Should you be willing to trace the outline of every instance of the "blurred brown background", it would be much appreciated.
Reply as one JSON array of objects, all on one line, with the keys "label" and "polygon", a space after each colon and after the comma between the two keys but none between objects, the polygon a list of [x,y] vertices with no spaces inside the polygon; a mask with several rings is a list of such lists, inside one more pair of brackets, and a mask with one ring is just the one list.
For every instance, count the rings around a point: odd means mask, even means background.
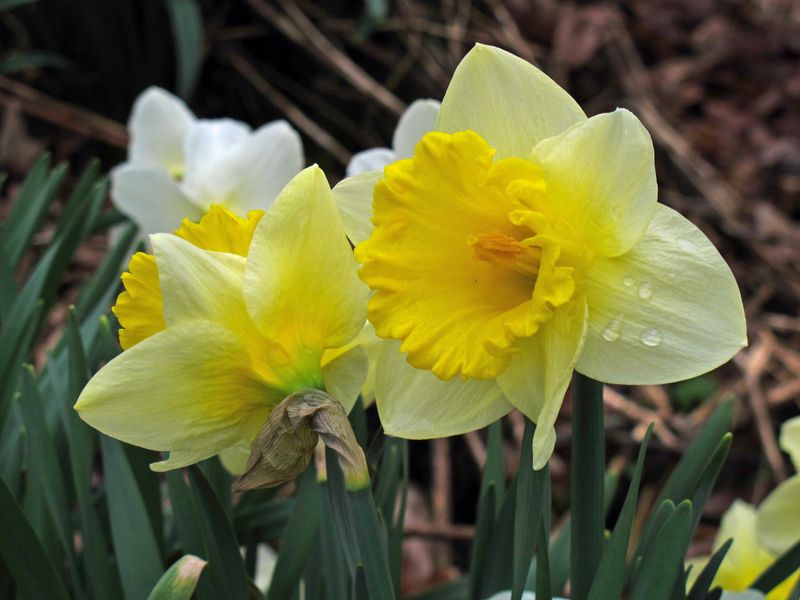
[{"label": "blurred brown background", "polygon": [[[387,144],[403,107],[420,96],[440,99],[456,64],[474,42],[498,45],[534,62],[569,91],[590,115],[624,106],[640,116],[656,142],[661,201],[681,211],[711,238],[732,266],[742,291],[749,322],[750,346],[716,373],[676,385],[607,390],[608,456],[613,469],[625,470],[649,421],[657,424],[642,499],[652,501],[662,477],[715,406],[726,397],[736,398],[736,424],[734,447],[692,552],[707,551],[718,517],[736,496],[756,503],[791,469],[775,442],[780,422],[797,414],[800,384],[800,3],[787,1],[643,0],[574,3],[551,0],[345,1],[260,0],[195,2],[194,20],[183,3],[158,0],[76,0],[61,2],[43,0],[0,10],[0,168],[11,176],[0,197],[0,218],[6,216],[21,177],[39,152],[48,148],[75,173],[92,156],[100,156],[106,169],[123,159],[127,136],[124,125],[132,101],[144,87],[156,84],[181,92],[199,117],[231,116],[254,124],[285,117],[303,134],[308,162],[319,162],[335,182],[354,151]],[[409,518],[407,588],[450,576],[465,562],[484,455],[483,432],[457,438],[412,445],[412,477],[416,483]],[[553,463],[555,513],[562,514],[568,492],[569,403],[565,404]],[[108,248],[106,237],[99,234],[80,253],[62,289],[65,308]],[[507,420],[508,463],[516,462],[522,433],[521,418],[513,413]],[[50,316],[53,332],[58,332],[66,313],[63,309]],[[42,248],[49,242],[46,229],[38,241]]]}]

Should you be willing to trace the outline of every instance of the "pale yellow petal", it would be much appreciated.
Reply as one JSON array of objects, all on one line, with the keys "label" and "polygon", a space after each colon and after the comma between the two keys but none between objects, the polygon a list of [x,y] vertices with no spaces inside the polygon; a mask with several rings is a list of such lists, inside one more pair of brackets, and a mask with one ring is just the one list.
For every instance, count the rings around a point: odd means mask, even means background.
[{"label": "pale yellow petal", "polygon": [[347,178],[343,180],[333,188],[333,195],[340,214],[345,231],[352,244],[356,245],[367,239],[371,235],[373,228],[372,219],[372,210],[373,192],[376,184],[383,176],[382,170],[380,171],[368,171]]},{"label": "pale yellow petal", "polygon": [[781,427],[780,440],[780,446],[790,457],[796,470],[800,473],[800,416],[785,421]]},{"label": "pale yellow petal", "polygon": [[526,61],[498,48],[477,44],[458,65],[444,97],[437,121],[437,129],[449,133],[471,130],[481,134],[497,151],[498,158],[527,157],[534,146],[543,139],[559,134],[573,124],[586,119],[582,110],[570,95],[544,73]]},{"label": "pale yellow petal", "polygon": [[486,426],[505,415],[513,408],[505,398],[494,380],[487,381],[454,379],[449,381],[442,381],[430,372],[417,369],[408,364],[405,357],[399,350],[399,342],[385,341],[380,351],[376,373],[376,403],[385,432],[390,435],[411,439],[426,439],[460,434]]},{"label": "pale yellow petal", "polygon": [[392,146],[398,160],[412,157],[416,145],[426,133],[435,130],[437,117],[441,104],[437,101],[430,99],[419,99],[412,102],[400,118],[393,135]]},{"label": "pale yellow petal", "polygon": [[682,380],[707,372],[728,360],[747,342],[743,307],[736,282],[728,266],[705,235],[676,211],[660,204],[647,233],[631,251],[617,258],[597,260],[586,275],[583,285],[589,306],[589,330],[585,346],[576,369],[593,378],[609,383],[630,385],[664,383]]},{"label": "pale yellow petal", "polygon": [[737,499],[724,515],[715,540],[715,549],[731,538],[735,539],[719,569],[712,585],[721,586],[724,590],[737,591],[746,590],[755,580],[774,560],[775,556],[759,545],[756,530],[756,512],[754,507]]},{"label": "pale yellow petal", "polygon": [[360,346],[356,345],[328,360],[326,355],[333,351],[329,350],[323,356],[323,378],[325,390],[344,406],[345,411],[349,413],[358,398],[366,378],[368,367],[367,352]]},{"label": "pale yellow petal", "polygon": [[233,254],[203,250],[176,235],[158,234],[151,237],[158,270],[164,309],[164,319],[169,327],[199,319],[219,322],[226,325],[232,331],[244,334],[252,325],[247,315],[242,294],[242,282],[245,266],[245,258]]},{"label": "pale yellow petal", "polygon": [[776,554],[781,554],[789,549],[793,545],[800,540],[800,473],[786,480],[773,490],[761,504],[758,509],[757,518],[757,526],[760,543]]},{"label": "pale yellow petal", "polygon": [[602,256],[616,256],[630,249],[644,234],[656,209],[657,191],[653,144],[647,131],[638,119],[627,110],[619,109],[614,112],[595,116],[574,126],[557,136],[543,140],[533,150],[532,159],[541,165],[546,183],[545,193],[557,221],[561,221],[574,232],[576,237],[595,253]]},{"label": "pale yellow petal", "polygon": [[246,469],[246,465],[250,455],[251,449],[251,443],[241,443],[225,449],[220,452],[219,457],[224,468],[230,473],[237,476],[243,474]]},{"label": "pale yellow petal", "polygon": [[508,369],[498,377],[499,386],[511,403],[537,424],[533,442],[534,468],[538,469],[544,466],[552,454],[556,438],[554,427],[575,365],[582,349],[587,329],[587,309],[584,297],[576,297],[566,305],[558,308],[552,319],[543,324],[538,333],[532,337],[520,341],[520,350],[512,359]]},{"label": "pale yellow petal", "polygon": [[323,173],[316,165],[304,170],[288,184],[256,228],[247,260],[244,278],[244,295],[249,315],[265,337],[278,340],[293,355],[316,356],[317,366],[323,350],[344,345],[357,335],[366,319],[366,304],[368,289],[358,279],[356,262],[342,226],[331,191]]},{"label": "pale yellow petal", "polygon": [[281,399],[263,383],[251,366],[249,356],[238,337],[218,324],[197,320],[161,331],[122,353],[101,369],[84,388],[75,407],[83,420],[103,433],[132,444],[155,450],[177,452],[179,456],[191,455],[194,461],[211,456],[232,445],[252,439],[263,423],[270,409]]}]

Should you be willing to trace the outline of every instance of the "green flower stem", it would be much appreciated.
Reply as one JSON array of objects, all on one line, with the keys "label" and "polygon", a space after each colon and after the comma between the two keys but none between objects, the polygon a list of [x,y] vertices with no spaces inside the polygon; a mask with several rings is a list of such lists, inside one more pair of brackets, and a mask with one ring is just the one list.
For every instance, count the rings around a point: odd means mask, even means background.
[{"label": "green flower stem", "polygon": [[360,482],[352,478],[347,478],[343,471],[339,455],[329,447],[326,452],[328,472],[328,484],[332,512],[335,522],[351,572],[354,578],[359,567],[363,569],[368,598],[378,600],[392,600],[396,597],[389,565],[385,536],[381,530],[381,525],[372,493],[368,473]]},{"label": "green flower stem", "polygon": [[603,384],[575,372],[572,382],[572,405],[573,423],[571,469],[571,483],[572,535],[570,568],[572,600],[585,600],[602,557],[604,533],[604,478],[605,474]]}]

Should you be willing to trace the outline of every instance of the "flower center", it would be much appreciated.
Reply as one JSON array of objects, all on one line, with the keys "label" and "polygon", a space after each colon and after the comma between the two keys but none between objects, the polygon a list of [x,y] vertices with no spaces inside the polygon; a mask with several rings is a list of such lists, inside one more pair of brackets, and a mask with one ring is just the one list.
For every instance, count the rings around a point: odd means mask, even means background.
[{"label": "flower center", "polygon": [[541,248],[525,244],[506,234],[494,231],[470,236],[467,242],[473,249],[476,258],[489,263],[493,265],[507,267],[521,274],[534,278],[538,276],[542,253]]}]

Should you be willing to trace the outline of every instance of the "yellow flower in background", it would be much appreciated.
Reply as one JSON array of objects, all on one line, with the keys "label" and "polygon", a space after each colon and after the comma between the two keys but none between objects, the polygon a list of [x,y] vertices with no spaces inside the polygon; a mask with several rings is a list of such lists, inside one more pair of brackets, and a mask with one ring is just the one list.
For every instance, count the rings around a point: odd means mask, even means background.
[{"label": "yellow flower in background", "polygon": [[[728,540],[733,537],[733,542],[721,564],[711,587],[719,587],[728,592],[746,591],[766,569],[774,563],[778,555],[760,543],[757,528],[757,512],[755,507],[737,499],[724,515],[715,538],[714,552]],[[767,600],[786,600],[800,576],[800,569],[766,595]],[[691,586],[708,560],[708,556],[688,561],[692,568],[687,589]]]},{"label": "yellow flower in background", "polygon": [[75,406],[83,419],[101,432],[135,445],[170,453],[169,459],[153,465],[154,470],[178,468],[223,452],[228,465],[242,468],[251,445],[273,407],[292,393],[312,388],[327,390],[349,410],[358,395],[367,370],[363,349],[352,344],[364,325],[368,290],[357,278],[355,262],[324,174],[316,165],[301,172],[284,189],[266,213],[256,210],[243,219],[216,205],[197,225],[186,221],[174,234],[151,235],[153,255],[136,254],[124,279],[125,288],[114,309],[122,327],[119,339],[125,351],[100,370],[88,383]]},{"label": "yellow flower in background", "polygon": [[781,427],[780,446],[790,457],[796,471],[795,475],[778,485],[760,505],[757,514],[757,527],[760,544],[777,554],[782,554],[800,540],[800,417],[796,417],[785,422]]},{"label": "yellow flower in background", "polygon": [[368,315],[379,337],[395,341],[382,346],[376,374],[377,403],[386,432],[400,437],[425,438],[456,434],[485,426],[515,407],[537,422],[534,444],[534,466],[542,467],[552,452],[555,439],[554,424],[573,369],[604,382],[624,384],[664,383],[695,376],[722,364],[746,344],[744,313],[738,289],[728,266],[702,232],[672,209],[658,204],[652,141],[636,116],[623,109],[589,118],[566,92],[532,65],[500,49],[478,45],[460,62],[442,103],[434,131],[423,136],[412,157],[387,166],[382,175],[367,172],[337,186],[339,202],[361,266],[359,277],[373,289]]}]

